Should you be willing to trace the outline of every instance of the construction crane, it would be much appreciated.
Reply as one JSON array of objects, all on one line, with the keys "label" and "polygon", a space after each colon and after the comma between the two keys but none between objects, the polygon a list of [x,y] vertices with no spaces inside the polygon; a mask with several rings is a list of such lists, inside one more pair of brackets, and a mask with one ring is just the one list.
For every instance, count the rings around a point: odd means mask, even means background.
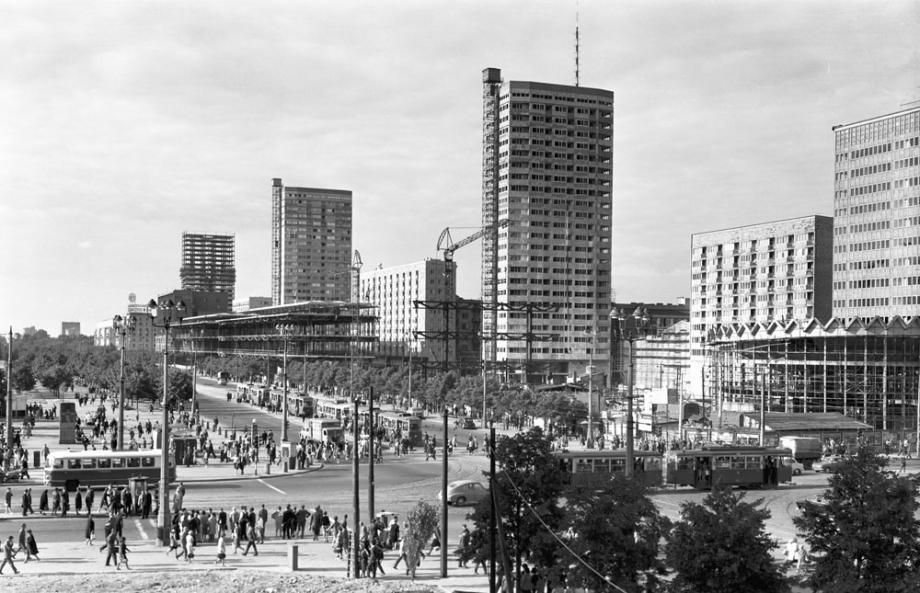
[{"label": "construction crane", "polygon": [[360,271],[363,265],[363,262],[359,251],[355,248],[353,256],[352,263],[350,267],[351,295],[351,300],[354,302],[361,302],[360,287]]},{"label": "construction crane", "polygon": [[[437,250],[443,252],[443,258],[445,262],[453,262],[453,254],[456,250],[469,244],[485,236],[489,236],[496,230],[496,226],[486,226],[474,233],[456,242],[453,241],[450,231],[450,227],[446,227],[440,234],[437,244]],[[500,220],[497,226],[499,228],[507,227],[509,223],[508,219]]]}]

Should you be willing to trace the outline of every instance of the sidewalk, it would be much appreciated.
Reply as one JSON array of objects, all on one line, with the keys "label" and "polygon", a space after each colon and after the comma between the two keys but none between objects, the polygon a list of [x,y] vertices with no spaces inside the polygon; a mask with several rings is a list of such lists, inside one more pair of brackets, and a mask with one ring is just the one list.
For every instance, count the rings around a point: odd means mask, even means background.
[{"label": "sidewalk", "polygon": [[[330,543],[307,540],[278,540],[273,538],[258,546],[258,556],[242,556],[242,552],[233,555],[231,542],[227,544],[227,556],[225,566],[216,565],[216,544],[206,543],[196,547],[194,559],[190,562],[175,559],[174,553],[166,553],[167,548],[158,546],[155,541],[129,542],[129,557],[130,573],[145,573],[183,571],[202,572],[211,570],[228,571],[239,570],[305,574],[323,577],[347,578],[347,561],[336,558]],[[26,564],[19,555],[15,562],[22,575],[43,575],[70,576],[116,572],[115,566],[105,566],[106,552],[99,552],[104,542],[97,539],[93,547],[82,542],[38,542],[41,560]],[[488,591],[488,576],[480,571],[478,575],[473,575],[473,568],[458,568],[456,556],[448,554],[448,578],[440,579],[440,556],[428,556],[417,569],[415,583],[439,587],[446,592],[458,591],[484,593]],[[409,581],[404,568],[392,569],[398,555],[397,551],[387,551],[382,563],[386,575],[378,575],[378,581]],[[293,546],[297,547],[298,571],[291,571]]]}]

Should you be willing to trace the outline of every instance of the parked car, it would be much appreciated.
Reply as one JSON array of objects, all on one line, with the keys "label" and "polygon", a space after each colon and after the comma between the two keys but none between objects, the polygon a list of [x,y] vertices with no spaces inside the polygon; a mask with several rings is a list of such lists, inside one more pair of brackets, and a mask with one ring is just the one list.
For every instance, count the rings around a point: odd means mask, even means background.
[{"label": "parked car", "polygon": [[4,482],[19,481],[21,477],[21,468],[14,468],[7,471],[0,469],[0,482]]},{"label": "parked car", "polygon": [[462,425],[463,430],[464,429],[473,429],[477,428],[475,421],[471,418],[467,417],[468,418],[464,418]]},{"label": "parked car", "polygon": [[782,457],[782,464],[787,466],[791,468],[793,476],[801,475],[805,469],[804,464],[798,461],[792,457]]},{"label": "parked car", "polygon": [[804,500],[800,500],[795,503],[800,510],[804,510],[806,503],[810,503],[815,505],[822,506],[826,505],[827,501],[819,494]]},{"label": "parked car", "polygon": [[[476,504],[488,496],[488,490],[482,483],[470,480],[462,480],[449,483],[447,489],[447,501],[449,505],[454,505],[459,506],[467,504]],[[437,496],[440,501],[443,493],[439,491]]]},{"label": "parked car", "polygon": [[832,454],[823,457],[813,464],[813,470],[820,472],[833,472],[846,458],[844,455]]}]

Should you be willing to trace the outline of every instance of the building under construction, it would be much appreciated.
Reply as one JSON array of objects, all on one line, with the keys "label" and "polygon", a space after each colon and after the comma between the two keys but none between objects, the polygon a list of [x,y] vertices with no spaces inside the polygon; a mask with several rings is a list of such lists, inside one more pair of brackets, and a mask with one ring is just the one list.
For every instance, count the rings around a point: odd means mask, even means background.
[{"label": "building under construction", "polygon": [[848,323],[835,318],[824,324],[818,321],[734,324],[710,330],[708,339],[711,355],[704,373],[704,396],[710,397],[721,410],[748,411],[759,410],[762,405],[769,412],[837,412],[862,421],[876,428],[898,434],[912,434],[920,429],[917,412],[920,399],[920,317],[903,318],[895,316],[888,321],[877,317],[867,322],[857,319]]},{"label": "building under construction", "polygon": [[243,313],[223,313],[186,318],[171,328],[174,346],[179,350],[189,353],[220,355],[281,356],[286,351],[288,356],[306,359],[346,359],[372,356],[377,337],[372,331],[375,320],[373,305],[336,301],[313,301],[287,305],[253,309]]}]

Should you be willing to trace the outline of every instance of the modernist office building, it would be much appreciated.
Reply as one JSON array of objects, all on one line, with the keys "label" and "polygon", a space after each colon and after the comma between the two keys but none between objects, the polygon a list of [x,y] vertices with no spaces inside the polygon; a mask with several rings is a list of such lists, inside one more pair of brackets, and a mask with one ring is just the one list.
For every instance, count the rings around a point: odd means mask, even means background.
[{"label": "modernist office building", "polygon": [[[606,360],[609,355],[609,319],[611,291],[613,92],[601,89],[523,81],[502,81],[500,69],[488,68],[483,71],[483,145],[482,222],[487,227],[508,222],[490,237],[484,237],[482,252],[482,283],[484,351],[486,360],[523,366],[529,358],[532,362],[529,372],[558,379],[575,372],[582,372],[589,359]],[[527,306],[544,304],[556,310],[539,310],[528,313]]]},{"label": "modernist office building", "polygon": [[696,234],[691,236],[690,373],[691,395],[702,395],[706,383],[705,368],[706,346],[709,332],[716,328],[755,322],[762,323],[817,319],[823,321],[829,320],[832,314],[833,218],[815,215]]},{"label": "modernist office building", "polygon": [[274,178],[272,190],[272,301],[275,306],[308,301],[348,301],[350,297],[350,272],[352,241],[352,192],[344,190],[284,186],[280,178]]},{"label": "modernist office building", "polygon": [[236,276],[235,261],[235,239],[234,235],[206,234],[183,232],[182,239],[182,262],[180,270],[180,285],[182,289],[198,291],[214,291],[226,293],[230,303],[234,297]]},{"label": "modernist office building", "polygon": [[845,320],[862,319],[866,321],[878,315],[888,321],[895,316],[910,317],[920,312],[920,106],[894,113],[834,127],[835,138],[834,255],[834,315]]}]

